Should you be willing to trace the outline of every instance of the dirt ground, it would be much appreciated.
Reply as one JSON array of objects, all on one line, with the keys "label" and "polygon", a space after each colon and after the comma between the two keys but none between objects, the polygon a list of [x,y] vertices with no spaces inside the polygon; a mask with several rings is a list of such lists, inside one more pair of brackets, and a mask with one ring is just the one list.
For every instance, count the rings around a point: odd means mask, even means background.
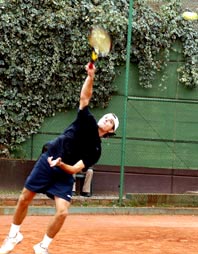
[{"label": "dirt ground", "polygon": [[[198,254],[198,216],[168,216],[164,215],[160,216],[111,215],[69,215],[62,228],[51,244],[49,250],[50,254],[112,254],[110,253],[120,254],[179,254],[183,253],[188,254]],[[33,254],[32,246],[41,240],[51,216],[28,216],[25,220],[21,229],[25,239],[20,244],[16,246],[12,254]],[[12,216],[0,216],[0,240],[1,244],[8,231]]]}]

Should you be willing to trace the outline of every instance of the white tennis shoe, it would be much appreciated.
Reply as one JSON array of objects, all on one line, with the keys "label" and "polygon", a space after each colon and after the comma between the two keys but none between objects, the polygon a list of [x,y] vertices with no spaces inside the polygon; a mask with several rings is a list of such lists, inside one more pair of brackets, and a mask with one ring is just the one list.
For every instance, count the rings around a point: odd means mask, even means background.
[{"label": "white tennis shoe", "polygon": [[49,253],[47,248],[43,248],[41,244],[41,242],[33,246],[33,248],[35,252],[35,254],[51,254]]},{"label": "white tennis shoe", "polygon": [[18,232],[15,237],[10,237],[8,236],[4,241],[0,249],[0,254],[5,254],[9,253],[13,250],[15,246],[23,240],[23,235],[19,232]]}]

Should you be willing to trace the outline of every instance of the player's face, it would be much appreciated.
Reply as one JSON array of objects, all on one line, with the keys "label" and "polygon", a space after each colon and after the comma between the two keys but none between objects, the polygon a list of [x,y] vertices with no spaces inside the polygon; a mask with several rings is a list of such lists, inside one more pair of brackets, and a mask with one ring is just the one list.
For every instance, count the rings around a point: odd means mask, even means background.
[{"label": "player's face", "polygon": [[105,114],[98,122],[99,129],[100,127],[103,131],[108,132],[113,132],[114,130],[114,118],[112,114],[110,112],[109,114]]}]

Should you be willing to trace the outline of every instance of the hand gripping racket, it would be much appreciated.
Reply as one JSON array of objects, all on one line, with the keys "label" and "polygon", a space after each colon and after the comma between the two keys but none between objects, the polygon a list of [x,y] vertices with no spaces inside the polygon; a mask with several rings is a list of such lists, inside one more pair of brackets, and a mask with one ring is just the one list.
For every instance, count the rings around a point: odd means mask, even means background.
[{"label": "hand gripping racket", "polygon": [[104,57],[105,56],[108,54],[111,49],[112,44],[111,43],[111,39],[107,31],[100,27],[96,27],[92,29],[90,34],[88,38],[89,40],[89,44],[90,44],[92,48],[91,61],[89,65],[90,68],[92,68],[94,63],[98,58],[100,56]]}]

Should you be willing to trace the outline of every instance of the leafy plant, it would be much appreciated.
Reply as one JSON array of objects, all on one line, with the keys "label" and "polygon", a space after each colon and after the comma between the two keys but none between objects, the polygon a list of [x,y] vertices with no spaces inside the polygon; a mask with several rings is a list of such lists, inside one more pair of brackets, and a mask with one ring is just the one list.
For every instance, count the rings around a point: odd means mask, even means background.
[{"label": "leafy plant", "polygon": [[[172,47],[177,40],[181,40],[183,47],[183,53],[187,61],[178,71],[180,75],[180,80],[183,85],[187,87],[196,87],[198,84],[198,59],[197,55],[198,49],[198,33],[194,26],[193,22],[186,21],[181,17],[182,10],[181,5],[181,1],[173,0],[167,1],[163,1],[164,3],[159,6],[159,10],[153,10],[153,8],[148,6],[148,1],[139,0],[135,2],[133,29],[133,46],[132,51],[134,55],[134,59],[138,62],[139,72],[139,81],[141,86],[147,88],[152,88],[152,83],[156,76],[156,73],[164,68],[168,63]],[[165,81],[166,77],[166,73],[163,74],[162,81]]]},{"label": "leafy plant", "polygon": [[[62,0],[58,1],[52,0],[7,0],[0,3],[0,107],[0,124],[1,132],[0,143],[8,147],[10,151],[17,150],[16,146],[38,131],[45,117],[52,116],[58,111],[75,108],[78,104],[80,90],[85,76],[84,66],[89,60],[91,50],[87,40],[89,31],[93,25],[101,25],[110,32],[113,42],[112,53],[107,57],[97,62],[97,72],[93,98],[91,102],[91,107],[107,107],[112,95],[116,92],[116,87],[112,86],[112,82],[117,74],[117,67],[123,65],[126,59],[127,28],[128,22],[129,0],[114,1],[110,0]],[[135,0],[133,14],[133,38],[131,50],[132,55],[131,60],[138,64],[139,72],[139,82],[142,87],[150,88],[157,72],[161,70],[167,65],[172,45],[177,39],[182,40],[184,55],[187,59],[187,63],[179,69],[181,83],[188,87],[196,87],[198,82],[197,57],[198,48],[197,37],[197,31],[191,22],[184,21],[181,17],[181,2],[174,0],[166,1],[156,10],[148,5],[150,1],[140,0]]]},{"label": "leafy plant", "polygon": [[[19,144],[32,134],[37,132],[45,117],[54,115],[56,111],[64,110],[73,108],[78,105],[80,89],[85,78],[85,73],[84,66],[89,61],[91,50],[87,39],[89,31],[93,25],[99,25],[102,23],[104,27],[110,27],[114,24],[111,31],[114,41],[114,49],[118,48],[121,43],[121,40],[118,35],[121,29],[122,38],[126,34],[127,18],[121,13],[122,1],[117,5],[112,5],[111,1],[106,1],[101,5],[96,6],[87,0],[81,1],[77,0],[61,1],[47,0],[49,1],[33,0],[29,1],[21,0],[9,0],[4,2],[0,6],[0,87],[1,119],[0,123],[1,129],[1,134],[0,143],[8,145],[12,151],[18,143]],[[116,74],[115,68],[118,63],[115,55],[99,60],[97,64],[98,73],[96,79],[93,99],[91,103],[91,107],[106,107],[115,89],[112,85],[112,81]],[[124,54],[117,53],[120,59],[124,60]]]}]

